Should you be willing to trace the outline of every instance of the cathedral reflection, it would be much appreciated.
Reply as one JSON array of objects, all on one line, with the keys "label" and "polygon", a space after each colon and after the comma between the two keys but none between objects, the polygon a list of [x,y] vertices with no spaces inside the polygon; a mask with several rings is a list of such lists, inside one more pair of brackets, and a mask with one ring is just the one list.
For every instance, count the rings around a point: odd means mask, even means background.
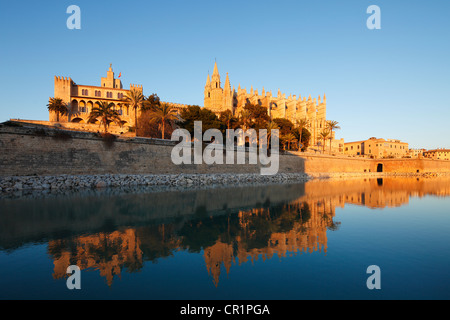
[{"label": "cathedral reflection", "polygon": [[335,216],[335,210],[349,205],[364,206],[376,210],[408,204],[410,197],[421,197],[426,195],[445,196],[450,195],[450,179],[384,178],[385,179],[323,180],[314,180],[304,184],[255,187],[132,193],[105,190],[110,193],[65,198],[9,200],[0,198],[0,205],[5,209],[0,227],[0,250],[12,251],[28,243],[48,242],[48,253],[54,264],[53,275],[55,279],[67,278],[66,270],[69,265],[77,265],[83,270],[97,270],[109,286],[125,272],[133,273],[142,270],[146,264],[170,257],[181,251],[201,254],[205,262],[205,271],[209,274],[214,285],[218,286],[222,275],[228,274],[243,264],[275,258],[288,258],[293,255],[308,254],[327,254],[328,242],[327,233],[339,230],[340,223]]}]

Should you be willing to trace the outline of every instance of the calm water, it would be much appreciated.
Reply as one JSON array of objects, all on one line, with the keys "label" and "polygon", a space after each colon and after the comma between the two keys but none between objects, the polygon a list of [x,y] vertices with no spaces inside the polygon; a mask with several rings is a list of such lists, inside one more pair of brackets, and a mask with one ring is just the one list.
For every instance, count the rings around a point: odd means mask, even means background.
[{"label": "calm water", "polygon": [[[316,181],[300,184],[237,188],[215,188],[199,190],[157,190],[141,189],[89,191],[72,194],[32,194],[0,199],[0,299],[275,299],[450,299],[450,179],[420,179],[392,178],[337,181]],[[66,286],[66,269],[70,264],[81,267],[81,290],[68,290]],[[375,264],[381,268],[381,290],[368,290],[366,268]]]}]

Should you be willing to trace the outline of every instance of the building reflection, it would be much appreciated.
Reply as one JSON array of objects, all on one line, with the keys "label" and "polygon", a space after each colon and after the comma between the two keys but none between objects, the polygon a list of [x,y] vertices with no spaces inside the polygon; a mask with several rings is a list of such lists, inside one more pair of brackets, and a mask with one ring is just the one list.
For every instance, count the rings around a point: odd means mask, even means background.
[{"label": "building reflection", "polygon": [[48,239],[48,253],[54,264],[53,275],[55,279],[67,278],[66,270],[69,265],[77,265],[83,270],[97,270],[109,286],[125,272],[133,273],[142,270],[145,264],[172,256],[180,251],[202,254],[206,269],[216,287],[222,276],[244,264],[276,258],[280,259],[302,254],[327,254],[328,242],[327,233],[338,230],[340,225],[335,216],[335,210],[350,205],[364,206],[373,209],[380,209],[408,204],[410,197],[422,197],[427,195],[446,196],[450,195],[450,178],[435,179],[387,178],[381,181],[377,179],[333,180],[315,180],[299,185],[242,188],[133,194],[118,194],[89,198],[51,199],[38,211],[34,200],[14,201],[4,201],[0,204],[8,209],[0,229],[0,249],[13,250],[27,243]]}]

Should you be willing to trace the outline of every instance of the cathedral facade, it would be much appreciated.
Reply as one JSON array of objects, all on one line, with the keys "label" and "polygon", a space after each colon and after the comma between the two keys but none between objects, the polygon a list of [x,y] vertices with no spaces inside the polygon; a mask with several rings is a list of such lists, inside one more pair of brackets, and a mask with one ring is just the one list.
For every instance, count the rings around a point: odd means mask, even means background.
[{"label": "cathedral facade", "polygon": [[249,93],[246,88],[242,89],[240,85],[237,90],[231,88],[230,80],[227,72],[224,88],[222,88],[217,63],[215,63],[214,70],[212,76],[208,75],[204,91],[204,107],[216,113],[222,112],[229,109],[235,116],[238,116],[247,103],[256,104],[266,108],[270,119],[283,118],[290,120],[294,125],[301,120],[307,120],[308,123],[307,128],[311,134],[311,138],[310,145],[317,145],[320,140],[319,135],[322,130],[326,129],[327,122],[326,117],[326,96],[315,98],[290,95],[287,97],[279,89],[275,97],[271,91],[266,92],[263,87],[261,93],[251,87]]}]

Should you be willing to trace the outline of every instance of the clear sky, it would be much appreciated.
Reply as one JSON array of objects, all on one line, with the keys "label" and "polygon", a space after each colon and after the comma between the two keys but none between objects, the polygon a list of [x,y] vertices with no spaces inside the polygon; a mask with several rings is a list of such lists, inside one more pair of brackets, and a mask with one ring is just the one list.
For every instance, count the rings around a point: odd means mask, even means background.
[{"label": "clear sky", "polygon": [[[131,83],[143,85],[145,96],[156,92],[163,101],[203,105],[203,92],[208,72],[212,73],[215,58],[224,82],[227,71],[232,86],[271,90],[275,96],[279,88],[285,94],[317,97],[327,94],[327,118],[341,123],[336,138],[344,138],[347,142],[373,137],[402,139],[414,148],[450,147],[450,0],[382,0],[254,1],[250,0],[232,1],[147,1],[102,1],[66,0],[24,1],[19,0],[0,2],[0,85],[1,91],[0,122],[13,118],[48,120],[46,105],[53,93],[54,75],[70,77],[78,84],[99,85],[111,62],[116,75],[122,73],[121,79],[125,88]],[[81,30],[69,30],[66,26],[68,6],[74,4],[81,8]],[[365,12],[370,5],[378,5],[381,10],[381,30],[370,30],[365,26],[369,15]]]}]

